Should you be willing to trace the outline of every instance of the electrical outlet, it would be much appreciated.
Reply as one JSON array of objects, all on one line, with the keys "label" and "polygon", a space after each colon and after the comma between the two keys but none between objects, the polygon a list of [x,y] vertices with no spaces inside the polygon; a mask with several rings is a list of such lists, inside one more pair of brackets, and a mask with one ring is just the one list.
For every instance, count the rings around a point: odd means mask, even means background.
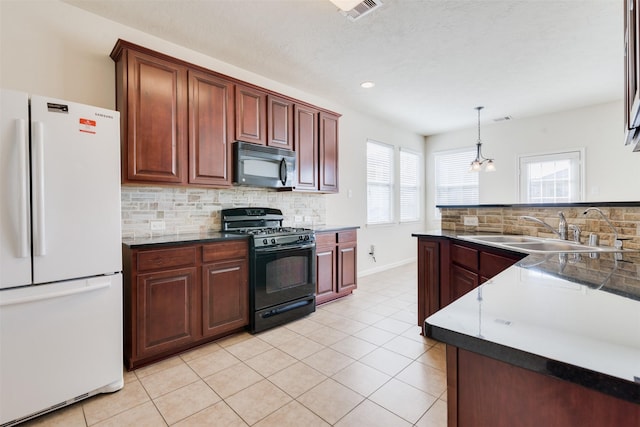
[{"label": "electrical outlet", "polygon": [[311,216],[304,216],[304,222],[309,223],[310,223],[312,219],[311,220]]},{"label": "electrical outlet", "polygon": [[375,253],[375,246],[373,245],[370,246],[370,251],[369,253],[370,255],[374,255]]},{"label": "electrical outlet", "polygon": [[463,220],[465,226],[477,226],[479,225],[478,218],[477,216],[464,216]]},{"label": "electrical outlet", "polygon": [[162,220],[150,220],[150,229],[153,231],[161,231],[165,229],[165,222]]}]

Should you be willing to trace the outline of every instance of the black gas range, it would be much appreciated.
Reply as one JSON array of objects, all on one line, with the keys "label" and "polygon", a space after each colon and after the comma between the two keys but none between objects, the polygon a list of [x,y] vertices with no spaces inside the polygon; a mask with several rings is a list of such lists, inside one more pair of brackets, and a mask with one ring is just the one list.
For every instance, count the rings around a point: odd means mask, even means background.
[{"label": "black gas range", "polygon": [[227,232],[247,234],[252,236],[249,255],[250,273],[250,332],[255,333],[299,318],[315,311],[316,260],[315,255],[315,235],[312,229],[291,227],[283,227],[284,216],[280,210],[271,208],[259,208],[247,207],[222,210],[222,231]]}]

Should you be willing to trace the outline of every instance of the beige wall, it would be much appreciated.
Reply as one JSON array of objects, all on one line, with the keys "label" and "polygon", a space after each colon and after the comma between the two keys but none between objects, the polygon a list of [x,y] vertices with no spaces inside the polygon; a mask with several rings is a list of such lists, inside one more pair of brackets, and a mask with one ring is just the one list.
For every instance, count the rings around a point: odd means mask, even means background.
[{"label": "beige wall", "polygon": [[[534,117],[519,118],[506,122],[492,123],[489,107],[485,111],[482,127],[483,155],[496,158],[497,172],[480,174],[480,204],[507,204],[518,203],[517,155],[536,154],[555,151],[562,148],[585,148],[586,170],[585,193],[586,201],[600,202],[613,201],[640,201],[640,153],[633,153],[630,146],[624,147],[623,122],[623,103],[619,101]],[[474,147],[477,137],[477,126],[469,129],[426,137],[427,169],[433,170],[433,152],[463,147]],[[434,180],[428,174],[427,185],[427,211],[429,224],[436,224],[434,201]]]},{"label": "beige wall", "polygon": [[[370,228],[366,227],[366,203],[365,146],[367,138],[410,148],[422,152],[424,143],[422,137],[376,119],[357,113],[339,104],[271,80],[259,75],[259,70],[244,70],[210,57],[86,12],[56,0],[38,1],[0,1],[0,87],[65,99],[110,108],[115,108],[114,64],[108,56],[117,39],[120,38],[311,103],[343,114],[340,123],[340,194],[319,196],[323,201],[313,201],[313,215],[318,221],[336,225],[360,225],[359,236],[358,271],[362,274],[409,261],[416,258],[415,240],[409,236],[411,231],[424,229],[423,224]],[[185,214],[169,207],[162,210],[162,216],[174,218],[167,222],[167,230],[207,226],[217,228],[216,212],[223,204],[218,201],[232,199],[234,204],[271,202],[269,190],[236,191],[231,198],[226,191],[209,190],[203,193],[196,192],[207,201],[216,200],[214,207]],[[146,206],[142,203],[122,210],[126,217],[123,230],[143,230],[149,218],[143,213],[131,220],[131,211]],[[296,214],[295,200],[310,200],[304,196],[284,193],[273,203],[280,204],[289,215]],[[174,189],[159,188],[158,199],[170,203],[179,203],[180,195],[176,196]],[[377,246],[377,264],[367,254],[370,243]],[[128,202],[127,197],[137,190],[127,187],[123,193],[123,205]]]}]

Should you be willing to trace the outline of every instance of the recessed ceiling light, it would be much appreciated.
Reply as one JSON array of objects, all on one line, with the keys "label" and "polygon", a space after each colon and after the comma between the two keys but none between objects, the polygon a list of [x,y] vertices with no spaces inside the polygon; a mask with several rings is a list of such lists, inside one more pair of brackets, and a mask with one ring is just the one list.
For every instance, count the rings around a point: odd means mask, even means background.
[{"label": "recessed ceiling light", "polygon": [[363,88],[371,88],[375,86],[375,83],[371,81],[366,81],[364,82],[363,82],[359,85]]}]

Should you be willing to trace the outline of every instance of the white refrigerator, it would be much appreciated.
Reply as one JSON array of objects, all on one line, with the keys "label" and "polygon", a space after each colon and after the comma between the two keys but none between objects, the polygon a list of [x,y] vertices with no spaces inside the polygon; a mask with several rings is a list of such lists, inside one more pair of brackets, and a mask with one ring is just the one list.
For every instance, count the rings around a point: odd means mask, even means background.
[{"label": "white refrigerator", "polygon": [[123,386],[122,337],[122,278],[120,192],[120,137],[118,112],[40,96],[0,90],[0,416],[0,425],[10,425],[99,393],[119,390]]}]

